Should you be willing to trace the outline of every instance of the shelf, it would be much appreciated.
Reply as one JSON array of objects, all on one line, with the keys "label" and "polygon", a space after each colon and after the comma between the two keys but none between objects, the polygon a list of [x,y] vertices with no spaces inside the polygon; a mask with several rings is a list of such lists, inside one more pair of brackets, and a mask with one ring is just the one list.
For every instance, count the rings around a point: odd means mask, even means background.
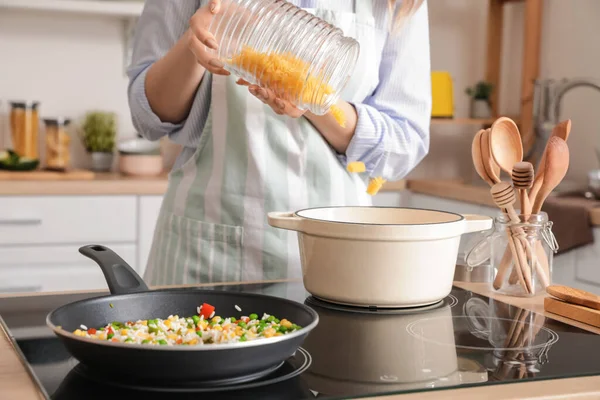
[{"label": "shelf", "polygon": [[104,15],[122,17],[138,17],[141,15],[144,5],[142,1],[80,0],[0,0],[0,9],[30,10],[71,13],[87,14]]},{"label": "shelf", "polygon": [[[487,125],[491,125],[497,118],[482,119],[464,118],[431,118],[431,125],[478,125],[482,126]],[[510,117],[515,121],[515,123],[519,124],[519,118],[514,118]]]}]

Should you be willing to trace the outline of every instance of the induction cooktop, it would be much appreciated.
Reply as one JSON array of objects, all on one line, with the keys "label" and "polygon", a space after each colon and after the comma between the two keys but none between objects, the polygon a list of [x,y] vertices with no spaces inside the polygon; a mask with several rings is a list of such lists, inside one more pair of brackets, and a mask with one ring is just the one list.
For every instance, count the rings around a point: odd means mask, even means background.
[{"label": "induction cooktop", "polygon": [[455,287],[447,298],[436,304],[421,308],[398,310],[361,309],[335,305],[309,295],[301,283],[278,283],[215,287],[211,290],[241,291],[274,295],[304,303],[319,313],[319,323],[295,354],[271,374],[251,382],[215,387],[199,384],[171,386],[157,382],[150,384],[111,378],[87,369],[72,358],[62,344],[45,325],[45,315],[58,306],[98,294],[72,294],[0,299],[0,313],[3,323],[20,351],[23,363],[48,399],[146,399],[196,399],[209,395],[209,399],[336,399],[453,388],[600,374],[600,336],[523,309]]}]

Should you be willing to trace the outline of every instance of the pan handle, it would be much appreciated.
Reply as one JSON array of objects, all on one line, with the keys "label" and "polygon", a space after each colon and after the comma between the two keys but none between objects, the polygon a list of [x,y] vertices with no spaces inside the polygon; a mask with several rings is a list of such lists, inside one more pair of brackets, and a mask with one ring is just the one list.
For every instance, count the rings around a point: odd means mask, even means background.
[{"label": "pan handle", "polygon": [[115,295],[149,291],[149,289],[140,276],[118,255],[112,250],[104,246],[98,245],[88,245],[80,248],[79,252],[83,255],[91,259],[97,263],[101,269],[104,275],[111,293]]}]

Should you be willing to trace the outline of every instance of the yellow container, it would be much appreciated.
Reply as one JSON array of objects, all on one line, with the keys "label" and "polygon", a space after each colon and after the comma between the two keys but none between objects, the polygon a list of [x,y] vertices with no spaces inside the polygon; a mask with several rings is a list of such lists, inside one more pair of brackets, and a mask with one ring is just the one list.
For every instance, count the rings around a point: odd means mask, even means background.
[{"label": "yellow container", "polygon": [[452,79],[449,73],[445,71],[432,71],[431,75],[432,91],[432,118],[453,118],[454,114],[453,91],[453,86]]}]

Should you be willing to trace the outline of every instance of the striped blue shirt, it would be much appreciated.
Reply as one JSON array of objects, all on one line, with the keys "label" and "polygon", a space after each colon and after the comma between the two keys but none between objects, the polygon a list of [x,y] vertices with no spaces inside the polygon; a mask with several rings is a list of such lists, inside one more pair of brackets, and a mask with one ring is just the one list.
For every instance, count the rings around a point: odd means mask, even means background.
[{"label": "striped blue shirt", "polygon": [[[380,176],[391,181],[402,179],[425,157],[429,149],[429,127],[431,111],[431,88],[428,13],[426,1],[411,18],[405,21],[401,31],[396,35],[388,33],[389,13],[386,0],[372,0],[376,23],[373,47],[380,53],[378,84],[375,90],[359,102],[353,102],[358,114],[358,121],[355,133],[345,154],[338,157],[344,165],[348,160],[365,162],[369,176]],[[144,10],[137,26],[131,66],[128,70],[129,82],[128,93],[133,123],[138,132],[150,140],[157,140],[164,136],[185,147],[174,166],[180,167],[192,154],[198,143],[209,111],[211,91],[211,77],[209,73],[202,79],[189,114],[185,121],[175,124],[164,122],[152,111],[145,93],[145,77],[150,66],[167,53],[188,28],[189,19],[206,0],[146,0]],[[342,11],[353,11],[354,0],[295,0],[291,2],[302,8],[333,7]]]}]

